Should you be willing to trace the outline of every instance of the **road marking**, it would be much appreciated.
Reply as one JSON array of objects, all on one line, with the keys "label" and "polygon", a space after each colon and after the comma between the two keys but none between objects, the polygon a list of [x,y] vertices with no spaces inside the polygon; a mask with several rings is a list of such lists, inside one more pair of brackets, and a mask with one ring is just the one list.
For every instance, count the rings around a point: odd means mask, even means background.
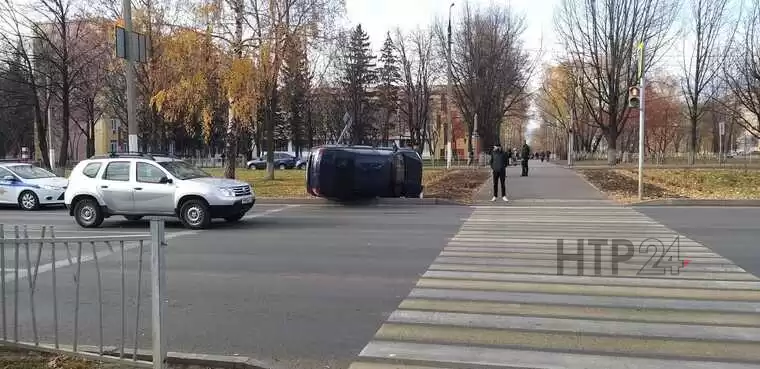
[{"label": "road marking", "polygon": [[[39,265],[38,275],[52,270],[55,265],[55,269],[74,265],[76,261],[76,256],[72,255],[71,263],[68,258],[59,260],[54,263],[50,263]],[[184,230],[182,231],[172,232],[165,234],[165,240],[169,240],[180,237],[195,235],[205,230]],[[244,217],[244,219],[258,218],[267,216],[290,208],[296,207],[299,205],[290,205],[280,208],[272,209],[259,213]],[[99,260],[116,252],[117,244],[113,242],[114,251],[108,250],[98,251],[95,254]],[[124,248],[125,252],[139,248],[139,241],[132,243],[126,243]],[[89,262],[95,258],[92,252],[85,256],[84,251],[81,257],[81,263]],[[28,274],[27,270],[19,270],[19,279],[25,278]],[[6,272],[6,282],[14,280],[15,276]],[[145,246],[151,245],[149,238],[145,242]],[[142,232],[148,237],[151,234]],[[83,249],[86,245],[83,243]],[[76,246],[72,244],[71,247]]]},{"label": "road marking", "polygon": [[[569,207],[506,207],[477,207],[423,275],[409,295],[388,318],[351,368],[453,367],[602,368],[760,368],[760,291],[760,280],[704,245],[681,235],[630,208],[589,206]],[[570,259],[577,251],[576,239],[627,239],[633,242],[635,255],[613,268],[611,261],[612,245],[601,245],[598,254],[593,245],[583,244],[583,258]],[[653,251],[639,243],[653,237],[662,241],[658,251],[680,268],[661,268],[660,274],[640,275],[645,266],[655,270]],[[564,270],[558,270],[557,239],[564,239],[562,265]],[[673,249],[667,248],[676,237],[681,242]]]}]

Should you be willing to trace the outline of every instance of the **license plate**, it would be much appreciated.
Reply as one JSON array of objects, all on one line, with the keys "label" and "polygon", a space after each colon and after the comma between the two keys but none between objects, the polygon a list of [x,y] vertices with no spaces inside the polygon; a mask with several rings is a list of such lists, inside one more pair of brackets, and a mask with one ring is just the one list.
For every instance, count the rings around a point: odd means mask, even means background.
[{"label": "license plate", "polygon": [[253,202],[253,198],[251,197],[246,198],[242,199],[242,203],[245,204],[249,204]]}]

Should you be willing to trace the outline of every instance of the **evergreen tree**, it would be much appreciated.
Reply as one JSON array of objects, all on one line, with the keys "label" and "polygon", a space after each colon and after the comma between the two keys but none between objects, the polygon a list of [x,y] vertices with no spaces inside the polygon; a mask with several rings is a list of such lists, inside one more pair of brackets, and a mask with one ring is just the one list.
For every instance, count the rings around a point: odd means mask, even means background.
[{"label": "evergreen tree", "polygon": [[376,82],[376,78],[374,58],[371,51],[369,37],[360,24],[352,32],[344,51],[344,68],[342,82],[349,114],[353,119],[351,134],[351,144],[369,144],[368,136],[372,134],[370,96],[368,89]]},{"label": "evergreen tree", "polygon": [[381,130],[382,142],[387,145],[390,131],[390,119],[398,104],[398,93],[399,89],[398,84],[401,78],[400,74],[399,61],[395,53],[395,47],[391,38],[390,33],[388,33],[382,49],[379,61],[382,64],[378,72],[380,101],[380,105],[383,111]]},{"label": "evergreen tree", "polygon": [[305,47],[300,43],[294,41],[290,43],[291,47],[287,52],[283,74],[284,82],[284,109],[287,113],[288,120],[287,129],[288,135],[293,143],[294,150],[298,155],[305,144],[307,109],[307,95],[309,87],[309,77],[308,62]]}]

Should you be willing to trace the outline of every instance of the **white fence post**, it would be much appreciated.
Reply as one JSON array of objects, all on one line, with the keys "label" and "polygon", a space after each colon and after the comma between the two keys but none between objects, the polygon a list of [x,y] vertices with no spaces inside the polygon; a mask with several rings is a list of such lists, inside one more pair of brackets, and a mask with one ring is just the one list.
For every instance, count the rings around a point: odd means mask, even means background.
[{"label": "white fence post", "polygon": [[165,369],[167,352],[165,331],[164,326],[167,296],[166,295],[166,286],[165,253],[166,246],[165,237],[165,221],[157,217],[150,219],[151,245],[151,270],[152,310],[152,344],[153,348],[152,352],[154,369]]}]

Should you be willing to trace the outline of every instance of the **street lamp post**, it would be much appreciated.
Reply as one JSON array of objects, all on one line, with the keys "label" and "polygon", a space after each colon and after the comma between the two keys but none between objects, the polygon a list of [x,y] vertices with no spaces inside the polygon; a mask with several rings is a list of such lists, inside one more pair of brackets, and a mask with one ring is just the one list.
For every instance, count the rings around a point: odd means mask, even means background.
[{"label": "street lamp post", "polygon": [[138,51],[133,48],[132,39],[132,32],[133,28],[131,10],[131,0],[123,0],[122,5],[122,15],[124,19],[125,28],[127,37],[126,42],[127,47],[125,75],[127,95],[126,97],[127,103],[128,137],[128,152],[139,152],[138,139],[139,128],[137,124],[136,115],[136,104],[135,61],[134,57]]},{"label": "street lamp post", "polygon": [[447,43],[447,90],[446,95],[447,101],[446,108],[447,124],[446,147],[446,154],[447,168],[451,168],[452,160],[452,152],[453,128],[451,112],[453,105],[452,82],[452,53],[451,55],[452,37],[451,13],[454,3],[452,2],[449,8],[448,30]]}]

